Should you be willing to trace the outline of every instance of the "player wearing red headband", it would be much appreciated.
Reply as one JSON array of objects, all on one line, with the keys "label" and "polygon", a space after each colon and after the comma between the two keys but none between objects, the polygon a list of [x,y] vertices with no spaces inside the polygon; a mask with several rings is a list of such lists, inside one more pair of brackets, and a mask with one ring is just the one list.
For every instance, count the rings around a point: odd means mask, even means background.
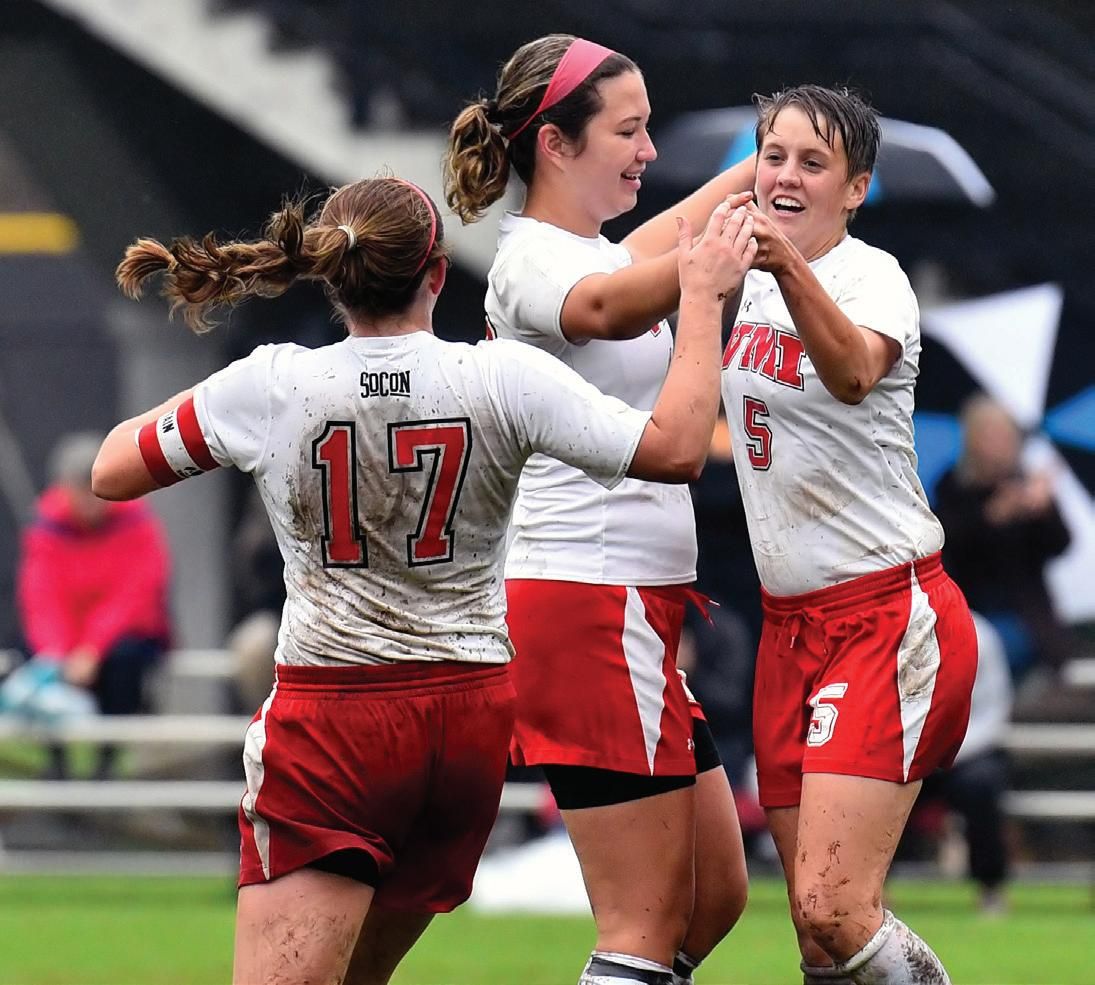
[{"label": "player wearing red headband", "polygon": [[608,488],[633,477],[666,482],[684,482],[701,468],[717,410],[721,314],[727,284],[739,282],[752,254],[746,220],[722,207],[695,248],[687,225],[681,232],[682,315],[678,356],[653,409],[636,409],[603,394],[546,354],[517,343],[451,344],[433,336],[431,314],[446,277],[447,256],[436,206],[417,185],[380,177],[337,189],[310,222],[297,204],[274,215],[263,238],[250,242],[140,240],[126,252],[117,281],[133,297],[150,274],[165,273],[165,295],[201,330],[207,310],[255,296],[278,296],[299,280],[320,281],[350,333],[344,341],[312,350],[291,344],[266,345],[160,406],[113,429],[93,468],[93,489],[104,498],[127,499],[224,465],[253,475],[284,557],[287,597],[278,638],[275,686],[246,732],[244,758],[247,785],[239,813],[241,856],[234,981],[382,984],[435,914],[463,902],[497,810],[514,714],[502,574],[506,526],[524,462],[535,452],[565,461]]},{"label": "player wearing red headband", "polygon": [[[696,535],[689,490],[630,480],[607,492],[558,459],[534,455],[522,475],[506,568],[509,626],[517,651],[513,672],[519,700],[511,757],[517,763],[543,766],[579,858],[597,926],[596,948],[581,982],[682,982],[736,921],[745,904],[747,876],[733,799],[710,732],[674,667],[682,621],[696,575]],[[616,244],[599,235],[603,223],[634,208],[645,168],[657,157],[647,129],[650,108],[642,75],[628,57],[580,38],[555,34],[522,46],[503,67],[495,96],[469,105],[453,123],[447,166],[447,201],[468,222],[503,194],[512,168],[528,189],[521,212],[504,216],[486,298],[487,334],[540,347],[595,385],[637,407],[653,406],[669,368],[680,356],[665,318],[680,305],[676,215],[702,226],[719,201],[751,184],[751,162],[725,173]]]}]

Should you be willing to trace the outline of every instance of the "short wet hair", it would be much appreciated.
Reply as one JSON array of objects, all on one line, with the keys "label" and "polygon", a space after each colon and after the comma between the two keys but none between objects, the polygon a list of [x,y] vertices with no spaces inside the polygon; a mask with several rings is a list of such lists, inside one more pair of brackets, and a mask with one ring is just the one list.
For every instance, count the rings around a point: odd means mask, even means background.
[{"label": "short wet hair", "polygon": [[845,87],[827,87],[811,84],[786,88],[770,95],[755,93],[752,99],[759,115],[755,131],[758,150],[771,129],[778,114],[788,107],[798,108],[811,119],[816,133],[830,148],[834,148],[835,134],[839,133],[843,144],[849,179],[864,173],[873,172],[881,139],[881,129],[876,111],[863,96]]}]

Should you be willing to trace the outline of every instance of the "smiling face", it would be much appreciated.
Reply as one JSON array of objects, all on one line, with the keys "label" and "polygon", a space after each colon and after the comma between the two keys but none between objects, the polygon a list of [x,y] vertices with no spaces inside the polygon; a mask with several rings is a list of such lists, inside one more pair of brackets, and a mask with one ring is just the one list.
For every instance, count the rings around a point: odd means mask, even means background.
[{"label": "smiling face", "polygon": [[[813,260],[827,252],[844,237],[849,215],[865,200],[870,174],[849,175],[847,154],[839,131],[831,131],[823,118],[817,121],[823,135],[816,133],[813,121],[802,109],[792,105],[780,110],[765,133],[758,151],[756,189],[758,205],[808,260]],[[831,146],[824,138],[831,133]]]},{"label": "smiling face", "polygon": [[597,90],[603,104],[602,109],[590,119],[584,131],[580,145],[571,147],[562,165],[566,173],[567,185],[575,196],[578,208],[599,229],[600,224],[634,208],[645,168],[657,155],[647,129],[651,111],[643,77],[637,72],[629,71],[598,83]]}]

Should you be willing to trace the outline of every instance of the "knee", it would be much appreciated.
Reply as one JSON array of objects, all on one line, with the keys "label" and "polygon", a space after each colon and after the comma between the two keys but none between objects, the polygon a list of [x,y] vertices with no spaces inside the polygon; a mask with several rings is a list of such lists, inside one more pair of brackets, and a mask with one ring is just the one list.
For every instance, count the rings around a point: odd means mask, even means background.
[{"label": "knee", "polygon": [[[660,941],[674,952],[684,940],[692,919],[694,902],[692,889],[689,885],[686,892],[683,887],[674,887],[670,890],[647,894],[644,899],[640,894],[619,897],[611,902],[601,899],[598,905],[594,905],[594,917],[598,932],[598,946],[630,952],[637,944]],[[608,947],[606,942],[617,942],[618,946]]]},{"label": "knee", "polygon": [[801,939],[808,939],[834,960],[844,960],[861,949],[874,931],[875,917],[881,917],[881,902],[879,898],[871,899],[855,890],[848,884],[835,886],[822,883],[812,883],[797,889],[793,903],[794,921]]},{"label": "knee", "polygon": [[720,912],[726,933],[734,927],[744,912],[748,901],[748,882],[744,879],[736,879],[727,882],[725,891],[722,895]]}]

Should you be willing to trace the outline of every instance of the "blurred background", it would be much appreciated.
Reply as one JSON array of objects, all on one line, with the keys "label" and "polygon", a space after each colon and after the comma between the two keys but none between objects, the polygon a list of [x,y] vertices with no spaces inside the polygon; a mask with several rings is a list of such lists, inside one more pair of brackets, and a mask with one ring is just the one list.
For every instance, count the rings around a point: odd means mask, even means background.
[{"label": "blurred background", "polygon": [[[982,664],[998,672],[979,686],[979,726],[954,775],[925,793],[901,852],[898,873],[971,883],[968,910],[1007,910],[1011,883],[1039,879],[1095,887],[1095,279],[1095,4],[1073,0],[689,0],[546,0],[533,4],[478,0],[5,0],[0,9],[0,659],[0,874],[90,871],[232,873],[241,729],[268,686],[272,631],[281,602],[280,563],[244,476],[216,473],[151,498],[142,543],[115,547],[128,560],[122,595],[147,585],[143,613],[130,616],[120,683],[91,689],[92,705],[31,668],[44,647],[32,625],[56,579],[33,569],[34,531],[59,522],[42,493],[81,481],[80,437],[154,405],[265,341],[323,344],[341,337],[320,292],[298,287],[283,299],[241,306],[209,337],[195,338],[154,298],[136,306],[116,293],[112,269],[136,235],[254,234],[285,194],[310,193],[386,169],[418,182],[440,200],[440,163],[448,123],[465,102],[493,90],[498,67],[520,43],[551,31],[578,33],[629,54],[646,74],[659,160],[649,167],[638,209],[604,230],[615,239],[751,150],[750,97],[803,81],[856,86],[886,119],[876,183],[851,232],[897,256],[920,298],[924,339],[916,423],[922,479],[947,528],[951,571],[981,614]],[[729,450],[718,444],[694,494],[701,539],[700,586],[723,604],[724,619],[692,628],[688,656],[737,788],[755,873],[773,872],[773,858],[751,790],[748,695],[758,619],[756,587]],[[581,909],[584,901],[549,801],[535,777],[513,777],[477,893],[483,909]],[[446,220],[456,259],[435,318],[440,336],[473,342],[482,336],[482,302],[500,208],[520,206],[514,195],[473,228]],[[1008,981],[1066,981],[1026,970]],[[1026,504],[1004,509],[1004,483]],[[77,555],[56,570],[94,570]],[[1066,980],[1095,982],[1091,965]]]}]

